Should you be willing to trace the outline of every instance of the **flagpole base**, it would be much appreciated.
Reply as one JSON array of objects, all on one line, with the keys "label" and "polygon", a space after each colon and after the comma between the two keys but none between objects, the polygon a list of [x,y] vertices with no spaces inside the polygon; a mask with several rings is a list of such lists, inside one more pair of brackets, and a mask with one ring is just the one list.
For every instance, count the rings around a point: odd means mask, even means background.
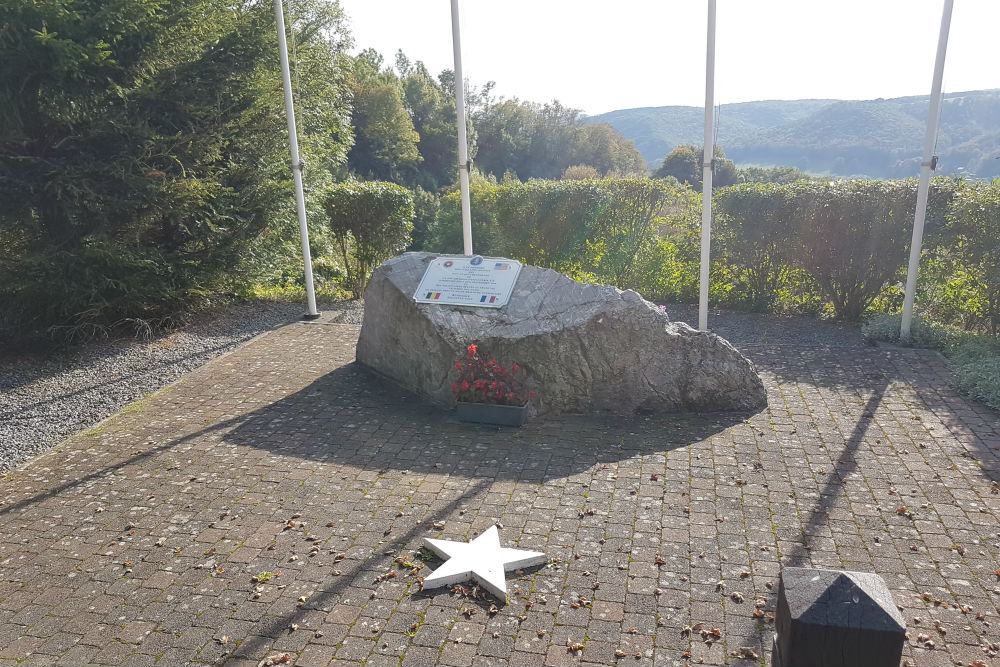
[{"label": "flagpole base", "polygon": [[314,314],[306,313],[303,314],[301,319],[307,321],[311,321],[316,320],[320,318],[320,314],[318,313]]}]

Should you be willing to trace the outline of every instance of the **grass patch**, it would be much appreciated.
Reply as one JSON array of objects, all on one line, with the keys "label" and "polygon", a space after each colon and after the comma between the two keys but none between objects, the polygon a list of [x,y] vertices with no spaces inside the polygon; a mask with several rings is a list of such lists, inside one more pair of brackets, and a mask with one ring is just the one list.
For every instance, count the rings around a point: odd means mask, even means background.
[{"label": "grass patch", "polygon": [[[915,316],[911,328],[911,346],[934,349],[943,353],[948,359],[958,387],[970,396],[1000,411],[1000,341],[992,337],[928,321]],[[862,335],[867,339],[899,344],[901,314],[876,316],[867,321],[862,328]]]}]

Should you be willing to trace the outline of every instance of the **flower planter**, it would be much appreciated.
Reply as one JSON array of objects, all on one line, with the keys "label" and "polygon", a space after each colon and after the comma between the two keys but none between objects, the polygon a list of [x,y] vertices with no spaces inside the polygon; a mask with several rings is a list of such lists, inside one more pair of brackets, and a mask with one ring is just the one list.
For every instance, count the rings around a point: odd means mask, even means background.
[{"label": "flower planter", "polygon": [[508,426],[522,426],[527,420],[527,406],[518,406],[463,402],[459,401],[457,405],[457,416],[460,421]]}]

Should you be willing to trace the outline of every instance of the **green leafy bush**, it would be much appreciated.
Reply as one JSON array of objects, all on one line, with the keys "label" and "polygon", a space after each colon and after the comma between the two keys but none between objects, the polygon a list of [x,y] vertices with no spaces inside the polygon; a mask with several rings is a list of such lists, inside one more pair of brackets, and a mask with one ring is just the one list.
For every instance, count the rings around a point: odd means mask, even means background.
[{"label": "green leafy bush", "polygon": [[990,184],[962,188],[956,193],[950,209],[946,239],[944,245],[945,250],[956,257],[959,265],[955,281],[959,283],[961,293],[965,295],[965,312],[974,315],[993,336],[1000,334],[1000,179]]},{"label": "green leafy bush", "polygon": [[413,196],[409,190],[393,183],[373,181],[341,183],[331,186],[323,200],[331,230],[341,250],[347,273],[347,281],[356,299],[362,296],[372,270],[380,263],[399,253],[409,245],[414,213]]}]

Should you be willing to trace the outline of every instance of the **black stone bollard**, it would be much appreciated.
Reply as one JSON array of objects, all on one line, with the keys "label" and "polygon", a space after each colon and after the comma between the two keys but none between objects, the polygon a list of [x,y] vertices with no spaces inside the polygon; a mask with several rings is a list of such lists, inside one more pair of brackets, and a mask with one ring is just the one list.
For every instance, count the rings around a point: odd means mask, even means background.
[{"label": "black stone bollard", "polygon": [[829,570],[788,567],[781,571],[775,620],[776,628],[771,667],[899,667],[905,636],[905,624],[883,579],[875,574]]}]

